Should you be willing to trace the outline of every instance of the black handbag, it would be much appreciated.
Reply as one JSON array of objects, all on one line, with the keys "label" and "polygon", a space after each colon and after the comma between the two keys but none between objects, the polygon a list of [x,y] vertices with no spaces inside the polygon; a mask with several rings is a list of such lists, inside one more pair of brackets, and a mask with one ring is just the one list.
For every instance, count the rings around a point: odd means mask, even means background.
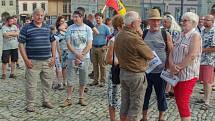
[{"label": "black handbag", "polygon": [[120,71],[119,64],[115,65],[114,62],[114,57],[115,59],[114,55],[114,51],[113,53],[113,58],[111,70],[112,78],[111,79],[113,84],[120,84],[120,79],[119,74],[120,76]]}]

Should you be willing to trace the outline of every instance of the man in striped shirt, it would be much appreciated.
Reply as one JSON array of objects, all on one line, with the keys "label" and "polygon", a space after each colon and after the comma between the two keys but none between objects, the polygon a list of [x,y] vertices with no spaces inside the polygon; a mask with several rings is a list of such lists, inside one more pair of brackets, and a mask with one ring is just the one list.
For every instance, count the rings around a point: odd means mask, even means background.
[{"label": "man in striped shirt", "polygon": [[48,93],[50,86],[51,80],[52,82],[51,76],[54,72],[52,67],[53,67],[55,63],[56,47],[56,42],[52,39],[50,39],[50,30],[49,26],[43,23],[44,19],[44,10],[40,8],[41,9],[35,9],[33,13],[33,21],[29,24],[23,27],[21,31],[20,30],[19,41],[19,46],[20,52],[22,56],[26,66],[26,90],[27,106],[26,110],[30,112],[34,112],[35,111],[34,104],[34,100],[36,89],[38,77],[40,77],[42,84],[43,107],[49,108],[53,108],[53,106],[49,101],[48,97]]}]

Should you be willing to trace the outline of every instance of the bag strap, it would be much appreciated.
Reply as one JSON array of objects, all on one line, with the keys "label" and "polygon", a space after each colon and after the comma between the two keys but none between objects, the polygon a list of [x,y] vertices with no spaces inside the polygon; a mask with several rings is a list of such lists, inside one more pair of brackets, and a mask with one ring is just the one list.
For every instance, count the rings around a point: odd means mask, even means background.
[{"label": "bag strap", "polygon": [[148,29],[145,29],[143,32],[143,38],[142,36],[143,40],[148,32]]},{"label": "bag strap", "polygon": [[114,56],[114,52],[113,50],[113,55],[112,66],[114,66],[115,56],[114,58],[115,54]]},{"label": "bag strap", "polygon": [[167,35],[166,30],[162,28],[161,31],[162,36],[164,41],[166,45],[165,51],[168,53],[168,48]]}]

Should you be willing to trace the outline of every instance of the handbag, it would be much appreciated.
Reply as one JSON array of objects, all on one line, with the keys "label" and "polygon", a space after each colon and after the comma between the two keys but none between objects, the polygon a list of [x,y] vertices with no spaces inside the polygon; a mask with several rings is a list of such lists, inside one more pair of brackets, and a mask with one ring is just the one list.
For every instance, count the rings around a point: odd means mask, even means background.
[{"label": "handbag", "polygon": [[120,71],[119,64],[115,65],[114,62],[114,57],[115,59],[114,55],[114,51],[113,54],[113,58],[111,70],[111,74],[112,78],[111,79],[113,84],[120,84],[120,79],[119,74],[120,76]]}]

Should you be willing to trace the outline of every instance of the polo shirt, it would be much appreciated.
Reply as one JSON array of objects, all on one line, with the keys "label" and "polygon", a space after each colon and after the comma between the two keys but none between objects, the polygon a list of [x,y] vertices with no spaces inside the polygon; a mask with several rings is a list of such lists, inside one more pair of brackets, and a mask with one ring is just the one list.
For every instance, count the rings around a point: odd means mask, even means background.
[{"label": "polo shirt", "polygon": [[55,41],[55,39],[51,39],[51,35],[49,26],[47,24],[43,23],[44,24],[40,27],[38,27],[33,23],[35,22],[31,22],[31,23],[26,25],[21,29],[18,41],[20,42],[18,43],[25,43],[25,45],[26,53],[29,59],[38,60],[45,60],[51,58],[51,42]]}]

